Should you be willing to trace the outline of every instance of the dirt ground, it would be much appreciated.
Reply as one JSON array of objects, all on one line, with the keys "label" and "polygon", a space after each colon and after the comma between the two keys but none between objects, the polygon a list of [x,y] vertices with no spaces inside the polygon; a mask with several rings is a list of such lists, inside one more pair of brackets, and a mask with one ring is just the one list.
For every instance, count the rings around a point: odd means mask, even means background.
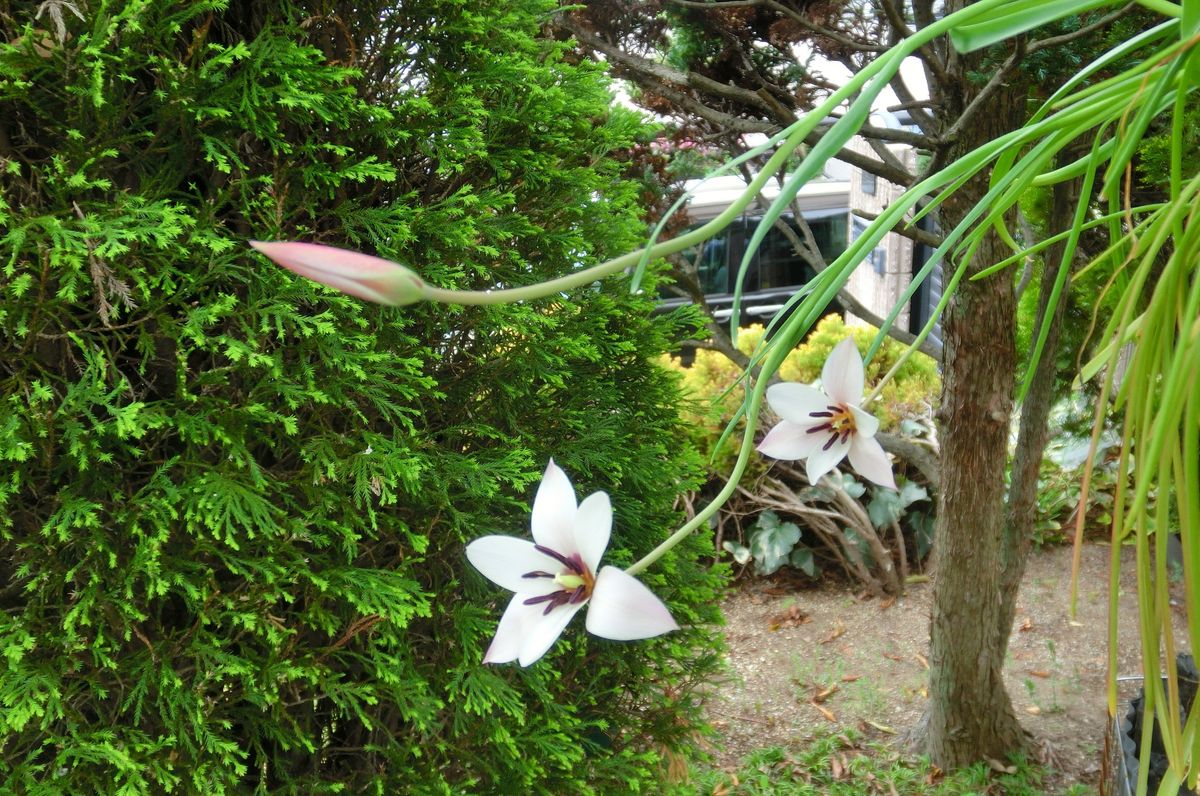
[{"label": "dirt ground", "polygon": [[[863,598],[851,591],[826,587],[806,589],[798,583],[746,578],[724,603],[729,662],[735,676],[710,707],[710,718],[720,733],[713,746],[719,765],[733,767],[748,751],[765,746],[801,744],[814,735],[852,727],[877,740],[896,744],[917,721],[925,708],[931,584],[913,584],[904,596],[891,602]],[[1006,670],[1007,688],[1023,723],[1055,770],[1053,785],[1099,782],[1106,726],[1106,630],[1109,546],[1089,543],[1082,550],[1079,604],[1076,619],[1069,617],[1071,547],[1043,549],[1032,554],[1020,593]],[[1119,675],[1141,674],[1132,550],[1123,555],[1119,620]],[[1122,697],[1133,696],[1140,684],[1126,681],[1121,688]]]}]

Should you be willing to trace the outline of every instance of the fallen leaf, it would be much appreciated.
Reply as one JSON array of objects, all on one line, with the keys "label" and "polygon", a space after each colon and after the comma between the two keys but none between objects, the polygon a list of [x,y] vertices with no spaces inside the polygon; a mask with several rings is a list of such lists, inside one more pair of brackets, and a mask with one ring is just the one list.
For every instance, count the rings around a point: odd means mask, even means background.
[{"label": "fallen leaf", "polygon": [[1041,709],[1036,705],[1032,705],[1025,708],[1025,712],[1031,715],[1040,715]]},{"label": "fallen leaf", "polygon": [[886,734],[893,735],[897,734],[896,730],[886,725],[881,724],[868,719],[863,722],[877,730]]},{"label": "fallen leaf", "polygon": [[776,631],[782,628],[787,628],[796,627],[811,621],[809,615],[794,604],[786,610],[770,617],[768,626],[770,631]]},{"label": "fallen leaf", "polygon": [[893,653],[887,652],[883,652],[883,656],[891,660],[899,662],[904,660],[903,656]]},{"label": "fallen leaf", "polygon": [[816,710],[822,714],[825,719],[832,723],[836,723],[836,717],[832,712],[818,704],[815,701],[810,703]]},{"label": "fallen leaf", "polygon": [[1007,765],[991,757],[987,757],[986,760],[990,768],[997,773],[1011,774],[1016,773],[1017,767],[1013,765]]},{"label": "fallen leaf", "polygon": [[937,766],[931,765],[930,770],[925,778],[925,784],[930,785],[938,784],[944,777],[944,771]]},{"label": "fallen leaf", "polygon": [[929,662],[924,656],[919,653],[914,653],[914,656],[918,662],[922,665],[924,669],[929,670]]},{"label": "fallen leaf", "polygon": [[813,696],[813,701],[816,703],[822,703],[838,691],[839,687],[837,685],[833,685],[820,691]]},{"label": "fallen leaf", "polygon": [[1021,624],[1017,629],[1022,632],[1031,630],[1033,627],[1033,622],[1032,617],[1027,617]]},{"label": "fallen leaf", "polygon": [[895,604],[896,598],[893,596],[887,598],[881,602],[879,606],[881,610],[886,610],[890,608]]},{"label": "fallen leaf", "polygon": [[849,674],[841,677],[841,682],[846,683],[851,683],[856,681],[861,678],[861,674]]},{"label": "fallen leaf", "polygon": [[836,781],[841,780],[845,772],[845,768],[839,760],[837,756],[830,757],[830,763],[831,777]]},{"label": "fallen leaf", "polygon": [[844,634],[846,629],[840,620],[837,620],[834,627],[827,636],[820,641],[821,644],[825,644],[830,643]]},{"label": "fallen leaf", "polygon": [[1045,670],[1030,669],[1026,671],[1030,674],[1030,675],[1041,678],[1045,679],[1051,677],[1052,675],[1051,671]]}]

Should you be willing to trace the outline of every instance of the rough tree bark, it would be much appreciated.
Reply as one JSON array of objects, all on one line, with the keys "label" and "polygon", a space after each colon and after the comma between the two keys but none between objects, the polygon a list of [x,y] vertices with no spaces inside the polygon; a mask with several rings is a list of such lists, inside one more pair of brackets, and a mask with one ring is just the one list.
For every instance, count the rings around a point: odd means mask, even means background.
[{"label": "rough tree bark", "polygon": [[[1037,491],[1040,466],[1050,434],[1048,419],[1058,373],[1057,358],[1063,316],[1068,302],[1064,299],[1056,304],[1050,317],[1047,338],[1021,409],[1018,438],[1011,468],[1007,518],[1000,556],[1000,580],[1001,610],[995,630],[1002,645],[1001,654],[1006,654],[1015,614],[1016,597],[1032,545],[1037,514]],[[1070,226],[1081,183],[1077,180],[1055,184],[1047,227],[1053,232]],[[1036,316],[1038,327],[1046,317],[1054,282],[1061,267],[1071,268],[1071,264],[1061,264],[1065,248],[1063,241],[1050,247],[1045,254]],[[1062,158],[1059,165],[1066,165],[1068,158]]]},{"label": "rough tree bark", "polygon": [[[1026,740],[1003,682],[1002,671],[1006,642],[997,631],[1005,612],[999,565],[1005,530],[1005,471],[1017,356],[1015,341],[1015,300],[1012,279],[1005,273],[975,282],[971,277],[1009,253],[1001,240],[990,231],[978,247],[949,305],[943,323],[943,387],[938,419],[942,458],[942,476],[934,543],[937,559],[931,622],[930,699],[924,729],[924,747],[934,765],[949,769],[969,764],[984,756],[1000,759],[1025,748]],[[1027,91],[1016,79],[996,91],[973,125],[961,126],[948,157],[954,158],[1022,124]],[[948,112],[942,118],[959,119],[975,88],[966,77],[977,65],[978,57],[960,58],[951,53],[935,90]],[[967,183],[941,210],[946,229],[956,225],[987,191],[986,174]]]},{"label": "rough tree bark", "polygon": [[[1001,759],[1028,747],[1028,736],[1020,725],[1003,682],[1003,668],[1015,614],[1016,597],[1032,543],[1038,471],[1048,437],[1047,419],[1053,395],[1060,324],[1065,301],[1059,302],[1051,318],[1049,335],[1021,410],[1018,438],[1007,497],[1004,480],[1018,358],[1015,343],[1015,299],[1012,275],[1006,272],[978,282],[969,277],[1012,252],[991,232],[976,251],[950,305],[944,325],[943,392],[939,416],[943,474],[934,536],[938,560],[931,624],[930,704],[923,722],[923,748],[934,764],[944,768],[962,767],[985,757]],[[971,126],[961,126],[950,157],[967,151],[1022,124],[1030,88],[1017,72],[995,89],[990,101]],[[987,190],[986,181],[969,183],[945,208],[943,219],[948,227],[960,220]],[[1056,186],[1048,226],[1055,231],[1069,226],[1076,187],[1065,183]],[[1063,247],[1048,250],[1038,305],[1038,320],[1044,319]],[[942,86],[947,104],[970,100],[967,83]],[[976,58],[955,62],[951,56],[946,74],[964,76],[980,68]]]}]

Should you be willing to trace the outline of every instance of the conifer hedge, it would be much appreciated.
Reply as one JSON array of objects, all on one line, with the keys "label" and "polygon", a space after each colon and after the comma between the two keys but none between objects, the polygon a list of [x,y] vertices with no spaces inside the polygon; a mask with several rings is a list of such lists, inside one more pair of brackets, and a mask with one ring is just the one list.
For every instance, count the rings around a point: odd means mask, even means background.
[{"label": "conifer hedge", "polygon": [[699,476],[695,453],[679,442],[676,382],[652,361],[679,332],[619,282],[518,306],[381,308],[344,297],[278,269],[246,248],[246,238],[291,238],[352,247],[408,262],[429,282],[448,288],[530,283],[629,250],[645,235],[636,188],[611,154],[646,134],[633,116],[611,108],[604,78],[594,65],[572,63],[563,44],[538,36],[554,0],[407,0],[403,2],[90,0],[85,3],[0,3],[0,701],[0,780],[11,793],[563,793],[652,791],[666,756],[690,743],[698,727],[695,690],[717,667],[710,621],[719,579],[697,563],[706,543],[694,540],[643,575],[686,630],[637,645],[586,638],[578,620],[541,663],[527,669],[479,664],[508,596],[465,564],[464,541],[489,533],[527,534],[531,495],[551,455],[573,478],[580,496],[602,488],[612,494],[616,521],[608,562],[627,565],[679,522],[673,500]]}]

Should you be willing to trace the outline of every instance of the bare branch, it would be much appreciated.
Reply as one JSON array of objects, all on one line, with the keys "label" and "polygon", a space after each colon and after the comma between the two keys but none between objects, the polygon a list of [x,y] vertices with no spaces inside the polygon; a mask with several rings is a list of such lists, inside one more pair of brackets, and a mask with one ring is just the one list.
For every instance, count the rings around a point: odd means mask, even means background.
[{"label": "bare branch", "polygon": [[[928,231],[915,226],[905,225],[898,225],[891,230],[895,233],[921,244],[936,248],[944,243],[944,239]],[[856,208],[851,212],[855,215],[869,221],[875,221],[880,215]]]},{"label": "bare branch", "polygon": [[1132,2],[1093,23],[1072,32],[1031,42],[1027,47],[1027,53],[1031,54],[1041,50],[1060,46],[1085,37],[1109,26],[1138,6],[1137,2]]},{"label": "bare branch", "polygon": [[927,99],[919,100],[909,89],[900,71],[898,69],[889,82],[890,87],[901,101],[899,105],[889,107],[888,111],[908,110],[913,119],[921,130],[928,135],[933,136],[937,131],[937,126],[932,116],[924,109],[934,107],[934,103]]},{"label": "bare branch", "polygon": [[788,17],[809,31],[830,39],[848,49],[858,52],[884,53],[888,48],[878,45],[873,45],[850,37],[841,32],[818,25],[794,10],[783,5],[775,0],[765,0],[765,5]]},{"label": "bare branch", "polygon": [[875,138],[867,138],[866,142],[873,152],[880,157],[881,161],[896,169],[907,171],[904,165],[886,145],[886,144]]},{"label": "bare branch", "polygon": [[638,84],[655,92],[668,99],[681,109],[706,120],[728,132],[739,133],[761,133],[772,136],[783,128],[776,124],[755,119],[749,119],[714,109],[693,97],[655,82],[646,76],[633,72],[633,78]]},{"label": "bare branch", "polygon": [[941,143],[933,137],[903,129],[883,128],[865,124],[858,129],[858,134],[865,138],[909,145],[917,148],[934,149]]},{"label": "bare branch", "polygon": [[[893,45],[903,38],[910,38],[914,32],[909,28],[902,9],[892,0],[879,0],[892,31],[892,41]],[[938,54],[929,44],[921,46],[918,51],[927,68],[935,77],[939,81],[944,81],[946,77],[945,65]],[[926,26],[922,22],[922,27]]]},{"label": "bare branch", "polygon": [[573,35],[580,43],[603,54],[613,62],[653,78],[660,83],[669,83],[689,87],[770,112],[772,109],[757,92],[717,81],[694,72],[682,72],[671,67],[629,53],[572,23],[568,18],[559,17],[558,24]]},{"label": "bare branch", "polygon": [[1025,41],[1019,38],[1010,56],[996,72],[984,87],[970,102],[947,132],[941,137],[945,143],[953,143],[962,132],[974,122],[974,118],[990,104],[992,98],[1008,81],[1017,70],[1025,55]]},{"label": "bare branch", "polygon": [[875,437],[886,451],[894,454],[917,469],[925,481],[935,490],[939,489],[940,477],[939,452],[933,447],[916,441],[912,439],[885,432],[878,432]]}]

